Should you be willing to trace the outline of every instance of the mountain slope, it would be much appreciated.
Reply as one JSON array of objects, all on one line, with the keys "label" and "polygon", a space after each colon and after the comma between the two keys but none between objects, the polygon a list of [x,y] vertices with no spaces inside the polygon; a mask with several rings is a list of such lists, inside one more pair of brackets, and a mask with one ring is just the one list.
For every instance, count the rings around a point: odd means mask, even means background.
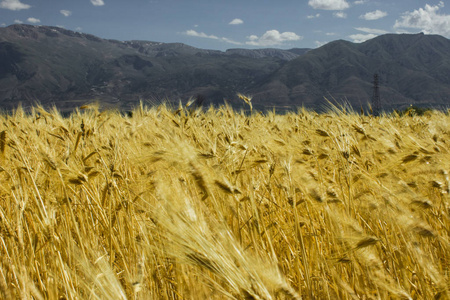
[{"label": "mountain slope", "polygon": [[318,107],[324,98],[349,101],[354,107],[365,106],[371,99],[374,73],[378,73],[380,80],[380,91],[384,109],[406,106],[410,104],[444,106],[450,104],[450,41],[440,36],[436,36],[420,34],[410,35],[402,34],[398,35],[388,34],[373,39],[360,44],[339,40],[310,51],[304,55],[288,62],[263,83],[253,89],[256,99],[272,98],[280,105],[304,105],[308,107]]},{"label": "mountain slope", "polygon": [[225,53],[229,55],[237,55],[249,57],[254,58],[275,57],[284,60],[289,61],[298,57],[304,54],[311,49],[294,48],[289,50],[273,49],[274,48],[258,49],[253,50],[249,49],[244,49],[238,48],[236,49],[228,49]]},{"label": "mountain slope", "polygon": [[28,104],[38,101],[44,104],[54,103],[63,108],[69,108],[77,104],[77,100],[90,100],[95,99],[124,108],[135,105],[140,99],[161,100],[166,97],[177,102],[179,98],[185,100],[200,93],[213,103],[222,102],[224,98],[233,98],[237,91],[246,91],[250,85],[271,74],[287,61],[267,54],[262,57],[256,58],[240,55],[232,55],[219,51],[199,49],[179,43],[168,44],[144,41],[133,41],[123,42],[111,40],[104,40],[91,35],[78,33],[55,27],[20,25],[14,25],[0,30],[0,105],[5,108],[14,107],[19,101]]},{"label": "mountain slope", "polygon": [[326,103],[325,98],[348,101],[355,107],[365,106],[371,99],[374,72],[379,74],[382,105],[384,109],[399,108],[412,104],[419,105],[447,106],[450,102],[450,40],[440,36],[419,34],[387,34],[359,44],[341,40],[335,41],[316,49],[292,49],[288,50],[272,49],[230,49],[224,52],[220,51],[200,49],[179,43],[163,43],[147,41],[126,41],[106,40],[90,35],[53,27],[25,25],[14,25],[0,29],[0,107],[8,109],[16,106],[20,100],[25,106],[38,102],[45,105],[54,104],[63,109],[69,109],[87,101],[98,100],[104,104],[126,109],[135,105],[140,99],[158,101],[165,99],[185,101],[201,93],[209,103],[222,103],[225,98],[234,103],[237,92],[252,94],[255,108],[262,109],[273,106],[291,108],[302,106],[318,109]]}]

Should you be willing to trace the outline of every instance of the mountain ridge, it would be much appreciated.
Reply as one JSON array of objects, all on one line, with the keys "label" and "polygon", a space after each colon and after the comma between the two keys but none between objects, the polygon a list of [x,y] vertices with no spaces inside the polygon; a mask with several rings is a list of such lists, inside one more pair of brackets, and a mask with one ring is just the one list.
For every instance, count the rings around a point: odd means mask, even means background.
[{"label": "mountain ridge", "polygon": [[[445,106],[449,105],[450,79],[450,56],[448,52],[450,48],[450,41],[444,37],[420,34],[386,34],[359,44],[341,40],[331,42],[291,61],[272,74],[268,84],[259,87],[256,95],[260,97],[277,97],[279,103],[289,106],[293,99],[302,99],[302,105],[312,106],[320,96],[326,96],[340,100],[344,99],[355,107],[366,104],[372,98],[373,74],[378,73],[380,80],[380,90],[384,101],[383,108],[390,109],[408,106],[412,104],[422,106]],[[279,83],[274,87],[274,81]]]},{"label": "mountain ridge", "polygon": [[291,108],[302,106],[317,108],[326,104],[325,98],[348,102],[355,107],[366,106],[371,97],[373,73],[379,74],[383,107],[389,109],[413,105],[448,106],[450,98],[450,41],[442,36],[418,34],[386,34],[359,44],[343,40],[337,40],[315,49],[294,48],[287,50],[269,48],[265,49],[229,49],[225,51],[201,49],[180,43],[165,43],[149,41],[120,41],[100,38],[92,35],[49,26],[23,25],[12,25],[0,29],[0,106],[7,109],[14,107],[19,102],[29,105],[38,102],[47,105],[54,104],[63,109],[70,109],[86,101],[98,100],[105,105],[125,109],[135,105],[140,99],[158,101],[165,99],[185,101],[201,93],[210,103],[219,104],[226,100],[236,105],[241,104],[235,97],[237,91],[253,95],[254,106],[262,109],[273,106]]}]

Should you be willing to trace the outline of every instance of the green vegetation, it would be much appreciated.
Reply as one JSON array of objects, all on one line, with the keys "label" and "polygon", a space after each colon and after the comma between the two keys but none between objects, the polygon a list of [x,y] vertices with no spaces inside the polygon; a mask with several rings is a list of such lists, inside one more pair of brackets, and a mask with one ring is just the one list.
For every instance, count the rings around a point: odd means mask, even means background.
[{"label": "green vegetation", "polygon": [[434,111],[430,108],[424,107],[418,107],[414,105],[410,105],[410,106],[400,111],[396,110],[394,110],[394,113],[400,116],[422,116],[426,114],[427,113],[431,113]]},{"label": "green vegetation", "polygon": [[[12,115],[0,115],[0,299],[367,299],[448,299],[450,276],[450,207],[449,152],[450,116],[433,110],[424,115],[374,117],[333,111],[321,115],[304,110],[283,115],[254,113],[248,116],[225,106],[205,111],[197,107],[169,108],[165,106],[146,108],[141,105],[128,116],[87,106],[64,119],[58,111],[35,108],[27,115],[19,108]],[[250,107],[251,99],[242,95]]]}]

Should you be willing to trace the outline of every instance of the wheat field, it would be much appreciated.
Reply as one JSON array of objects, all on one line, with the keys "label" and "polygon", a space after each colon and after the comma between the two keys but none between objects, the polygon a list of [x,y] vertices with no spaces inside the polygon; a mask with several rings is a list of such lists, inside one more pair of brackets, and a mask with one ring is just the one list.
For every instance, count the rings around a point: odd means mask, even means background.
[{"label": "wheat field", "polygon": [[274,112],[245,114],[225,106],[201,110],[190,104],[173,108],[163,104],[156,107],[138,106],[131,116],[112,111],[100,111],[95,105],[82,107],[66,118],[57,111],[36,107],[26,114],[20,107],[12,113],[0,115],[0,299],[450,299],[450,181],[450,116],[443,112],[429,112],[423,116],[405,115],[364,116],[336,107],[321,115],[301,108],[297,113],[278,115]]}]

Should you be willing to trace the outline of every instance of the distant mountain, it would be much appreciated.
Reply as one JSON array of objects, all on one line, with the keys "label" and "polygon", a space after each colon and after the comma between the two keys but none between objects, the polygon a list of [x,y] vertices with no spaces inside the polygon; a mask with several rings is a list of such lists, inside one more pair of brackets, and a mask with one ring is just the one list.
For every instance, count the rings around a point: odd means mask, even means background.
[{"label": "distant mountain", "polygon": [[253,95],[254,106],[260,109],[273,106],[291,108],[298,106],[317,108],[325,103],[324,98],[340,100],[345,99],[356,107],[365,106],[371,97],[373,74],[378,72],[380,80],[380,92],[384,108],[402,107],[410,104],[423,105],[446,106],[450,103],[450,41],[440,36],[418,34],[412,35],[383,35],[360,44],[356,44],[341,40],[332,42],[316,49],[255,49],[231,49],[224,51],[200,49],[179,43],[163,43],[147,41],[126,41],[106,40],[90,35],[54,27],[26,25],[13,25],[0,29],[0,107],[7,109],[14,107],[21,101],[25,106],[38,102],[46,105],[55,104],[62,109],[70,109],[87,101],[98,100],[106,107],[111,106],[126,109],[135,105],[140,99],[158,102],[165,99],[185,101],[201,93],[209,103],[223,103],[224,98],[235,104],[237,91]]},{"label": "distant mountain", "polygon": [[[223,103],[224,98],[233,99],[237,93],[248,91],[250,86],[268,76],[280,68],[287,60],[299,56],[283,50],[259,51],[256,59],[247,55],[195,48],[181,43],[162,43],[146,41],[128,41],[104,40],[92,35],[75,32],[55,27],[24,25],[13,25],[5,28],[0,28],[0,106],[7,109],[16,106],[19,101],[26,105],[39,102],[45,105],[54,104],[63,109],[69,109],[88,100],[100,100],[103,104],[123,108],[134,106],[140,99],[155,101],[166,99],[177,101],[181,98],[184,102],[190,97],[201,94],[212,103]],[[282,57],[283,52],[287,53]]]},{"label": "distant mountain", "polygon": [[332,42],[308,52],[304,55],[288,62],[252,90],[256,99],[269,99],[282,106],[303,105],[307,107],[315,107],[325,97],[332,101],[345,99],[355,107],[364,106],[372,97],[374,73],[378,73],[380,80],[380,91],[383,109],[401,108],[413,104],[421,106],[430,106],[441,107],[450,105],[450,40],[438,35],[426,35],[422,34],[391,34],[383,35],[359,44],[341,40]]},{"label": "distant mountain", "polygon": [[254,58],[259,58],[272,57],[279,58],[283,60],[289,61],[298,57],[299,56],[304,54],[311,49],[306,49],[296,48],[288,50],[285,50],[269,48],[267,49],[228,49],[225,53],[229,55],[236,55],[249,57]]}]

